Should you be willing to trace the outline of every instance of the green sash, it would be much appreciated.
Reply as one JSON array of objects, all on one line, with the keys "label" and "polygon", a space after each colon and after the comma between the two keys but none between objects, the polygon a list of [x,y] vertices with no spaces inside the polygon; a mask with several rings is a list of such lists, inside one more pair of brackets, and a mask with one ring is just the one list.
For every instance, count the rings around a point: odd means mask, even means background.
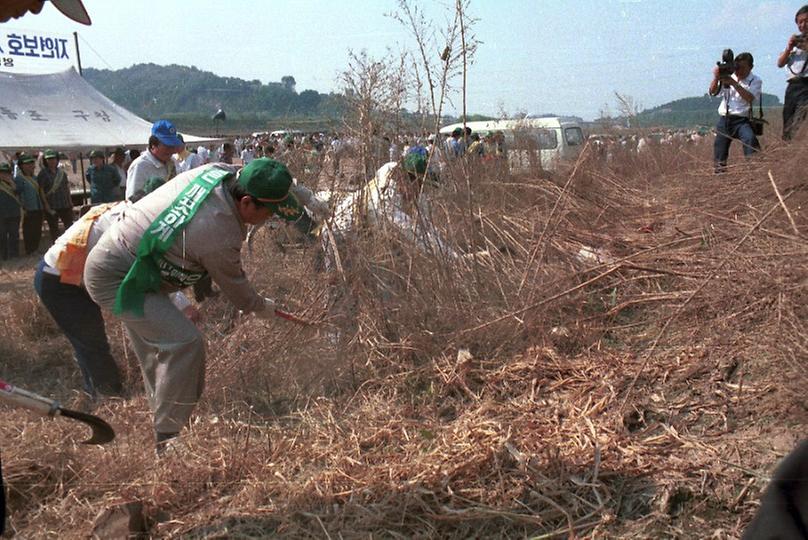
[{"label": "green sash", "polygon": [[45,201],[44,194],[39,183],[35,178],[29,177],[24,174],[20,171],[17,175],[21,178],[31,187],[37,195],[37,198],[39,202],[39,208],[30,211],[45,210]]},{"label": "green sash", "polygon": [[22,210],[23,206],[19,198],[15,190],[10,187],[6,182],[0,180],[0,191],[1,191],[9,195],[20,207]]},{"label": "green sash", "polygon": [[66,177],[66,173],[62,169],[58,168],[54,176],[53,184],[46,194],[46,196],[49,196],[56,192],[57,189],[59,188]]},{"label": "green sash", "polygon": [[117,291],[113,312],[118,315],[126,311],[142,317],[146,292],[159,292],[162,281],[159,262],[171,246],[178,234],[194,216],[211,191],[231,172],[211,166],[191,181],[175,199],[151,224],[144,233],[138,246],[135,261]]}]

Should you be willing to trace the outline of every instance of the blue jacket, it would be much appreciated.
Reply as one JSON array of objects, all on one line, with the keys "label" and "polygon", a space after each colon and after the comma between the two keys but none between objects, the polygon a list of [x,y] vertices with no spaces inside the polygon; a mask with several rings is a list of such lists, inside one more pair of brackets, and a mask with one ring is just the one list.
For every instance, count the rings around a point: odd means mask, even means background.
[{"label": "blue jacket", "polygon": [[21,200],[23,207],[26,211],[30,211],[43,210],[42,202],[39,191],[40,191],[39,185],[36,179],[32,177],[28,180],[24,179],[21,173],[14,178],[21,190]]},{"label": "blue jacket", "polygon": [[91,201],[93,204],[100,203],[113,202],[119,199],[118,194],[118,187],[120,183],[120,176],[115,168],[107,164],[98,169],[93,165],[90,166],[86,174],[89,183],[91,188]]}]

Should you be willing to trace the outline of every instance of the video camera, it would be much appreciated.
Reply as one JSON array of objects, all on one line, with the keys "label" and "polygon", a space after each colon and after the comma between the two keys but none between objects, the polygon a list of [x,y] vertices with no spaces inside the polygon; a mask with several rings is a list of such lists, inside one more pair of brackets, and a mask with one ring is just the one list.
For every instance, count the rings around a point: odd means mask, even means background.
[{"label": "video camera", "polygon": [[808,50],[808,35],[805,33],[801,33],[799,34],[795,34],[794,37],[795,46],[800,49],[804,50]]},{"label": "video camera", "polygon": [[721,61],[717,63],[719,74],[719,79],[728,78],[732,76],[735,70],[735,65],[734,54],[731,49],[725,49],[722,54]]}]

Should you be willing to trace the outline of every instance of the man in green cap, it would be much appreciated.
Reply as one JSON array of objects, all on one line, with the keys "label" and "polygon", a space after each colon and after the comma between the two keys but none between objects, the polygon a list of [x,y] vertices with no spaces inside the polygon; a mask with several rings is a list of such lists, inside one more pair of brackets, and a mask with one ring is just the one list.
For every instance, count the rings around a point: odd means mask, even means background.
[{"label": "man in green cap", "polygon": [[20,198],[23,208],[22,230],[26,256],[36,252],[40,244],[44,214],[48,212],[47,201],[41,188],[34,175],[35,163],[34,155],[23,154],[17,159],[18,171],[15,180],[20,188]]},{"label": "man in green cap", "polygon": [[87,180],[90,185],[91,195],[91,203],[95,204],[113,202],[120,199],[119,194],[120,177],[116,169],[111,165],[107,164],[104,153],[99,150],[93,150],[90,154],[90,160],[91,164],[86,174]]},{"label": "man in green cap", "polygon": [[[381,167],[373,178],[361,189],[350,194],[337,205],[328,226],[324,227],[321,234],[326,271],[338,270],[342,273],[350,273],[353,267],[351,242],[360,235],[363,227],[370,231],[381,230],[392,232],[405,242],[414,244],[418,249],[437,255],[454,259],[459,255],[443,241],[430,220],[430,212],[421,193],[426,172],[426,156],[417,152],[410,152],[399,162],[390,162]],[[329,293],[328,305],[329,315],[338,328],[337,341],[342,345],[351,341],[356,327],[355,300],[343,278],[334,276]],[[379,273],[374,282],[384,284],[383,288],[389,291],[395,288],[389,282],[389,273]]]},{"label": "man in green cap", "polygon": [[89,254],[84,271],[85,286],[92,299],[99,305],[112,311],[124,322],[134,350],[141,364],[145,386],[152,408],[158,453],[162,452],[168,440],[176,436],[188,422],[204,386],[204,340],[198,329],[170,301],[168,293],[190,286],[209,275],[236,308],[267,319],[274,316],[275,302],[258,294],[248,281],[242,266],[240,253],[248,226],[262,223],[273,214],[290,221],[301,217],[305,201],[295,196],[291,174],[282,163],[261,157],[238,171],[222,163],[206,165],[181,174],[132,206],[116,224],[106,232]]},{"label": "man in green cap", "polygon": [[73,224],[73,207],[67,175],[59,163],[60,158],[59,153],[53,150],[46,150],[43,155],[44,165],[37,176],[37,180],[44,194],[51,212],[45,215],[53,243],[60,236],[59,229],[59,221],[61,220],[65,231]]},{"label": "man in green cap", "polygon": [[21,188],[12,176],[12,166],[7,162],[0,162],[0,260],[5,260],[19,256],[19,233],[22,211]]},{"label": "man in green cap", "polygon": [[390,162],[381,167],[373,178],[362,189],[352,193],[337,205],[329,227],[331,236],[344,237],[354,231],[358,214],[372,228],[382,227],[387,221],[405,238],[416,243],[421,249],[432,250],[454,257],[455,252],[443,242],[428,219],[430,212],[421,193],[426,174],[426,157],[418,152],[411,152],[406,155],[401,162]]}]

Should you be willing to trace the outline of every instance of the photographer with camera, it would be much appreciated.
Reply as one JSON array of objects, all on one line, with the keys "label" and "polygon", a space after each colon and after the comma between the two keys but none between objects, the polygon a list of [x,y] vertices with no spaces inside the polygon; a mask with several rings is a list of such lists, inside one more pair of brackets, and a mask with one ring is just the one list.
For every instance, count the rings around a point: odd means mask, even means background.
[{"label": "photographer with camera", "polygon": [[788,67],[788,83],[785,95],[783,111],[783,139],[790,140],[808,112],[808,72],[805,67],[808,62],[808,5],[804,5],[796,12],[795,21],[800,34],[790,36],[786,48],[778,57],[777,66],[781,68]]},{"label": "photographer with camera", "polygon": [[749,52],[744,52],[733,58],[732,50],[726,49],[721,60],[713,70],[713,77],[709,89],[710,96],[715,96],[722,92],[723,96],[718,112],[721,116],[716,127],[716,136],[714,144],[714,159],[716,166],[716,172],[724,172],[732,139],[739,139],[743,145],[744,156],[748,157],[757,151],[760,146],[751,122],[751,108],[755,100],[760,100],[762,89],[762,79],[751,73],[753,66],[753,56]]}]

